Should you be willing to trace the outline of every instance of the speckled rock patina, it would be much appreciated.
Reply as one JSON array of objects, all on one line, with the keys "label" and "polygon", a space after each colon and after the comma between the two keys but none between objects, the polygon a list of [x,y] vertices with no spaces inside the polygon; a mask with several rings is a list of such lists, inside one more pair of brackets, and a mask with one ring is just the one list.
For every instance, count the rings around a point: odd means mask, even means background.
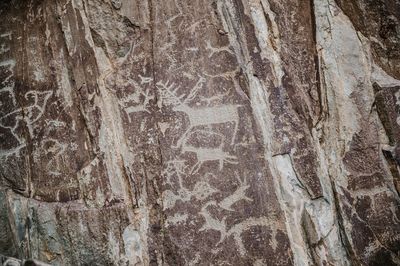
[{"label": "speckled rock patina", "polygon": [[399,70],[400,24],[400,1],[340,0],[216,0],[166,1],[112,0],[10,0],[0,2],[0,229],[0,254],[22,260],[30,258],[54,265],[400,265],[400,174],[400,74]]}]

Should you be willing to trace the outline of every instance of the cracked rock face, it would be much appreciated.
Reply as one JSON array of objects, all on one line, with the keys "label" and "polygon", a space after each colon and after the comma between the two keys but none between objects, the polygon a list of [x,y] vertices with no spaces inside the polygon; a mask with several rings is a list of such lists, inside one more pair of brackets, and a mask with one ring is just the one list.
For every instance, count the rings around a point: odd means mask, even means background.
[{"label": "cracked rock face", "polygon": [[29,258],[53,265],[400,265],[400,117],[400,1],[343,0],[216,0],[166,1],[112,0],[11,0],[0,4],[0,254],[20,259],[3,259],[18,265]]}]

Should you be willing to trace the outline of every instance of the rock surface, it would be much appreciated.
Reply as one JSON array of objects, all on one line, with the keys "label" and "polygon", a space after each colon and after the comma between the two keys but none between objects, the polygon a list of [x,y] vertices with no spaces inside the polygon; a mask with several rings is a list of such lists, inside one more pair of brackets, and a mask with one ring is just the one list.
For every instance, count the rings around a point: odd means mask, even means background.
[{"label": "rock surface", "polygon": [[400,265],[400,22],[400,0],[246,0],[185,1],[97,0],[7,0],[0,4],[0,254],[21,259],[32,258],[54,265]]},{"label": "rock surface", "polygon": [[30,259],[26,260],[21,260],[9,257],[7,257],[0,255],[0,265],[5,266],[48,266],[50,265],[39,261]]}]

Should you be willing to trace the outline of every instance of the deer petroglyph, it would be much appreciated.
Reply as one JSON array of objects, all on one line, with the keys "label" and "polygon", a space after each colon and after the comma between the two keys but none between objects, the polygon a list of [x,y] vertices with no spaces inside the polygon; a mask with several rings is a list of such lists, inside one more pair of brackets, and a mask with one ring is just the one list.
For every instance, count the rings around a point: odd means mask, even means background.
[{"label": "deer petroglyph", "polygon": [[140,86],[135,80],[129,80],[134,86],[136,90],[135,92],[119,100],[119,104],[121,105],[128,117],[128,121],[131,122],[130,114],[140,112],[145,112],[150,113],[148,106],[151,100],[155,98],[150,89],[143,90],[141,86],[142,85],[151,83],[153,79],[150,77],[145,77],[139,74],[138,76],[140,79]]},{"label": "deer petroglyph", "polygon": [[160,90],[161,98],[163,104],[172,106],[172,110],[178,112],[183,112],[188,116],[189,122],[188,128],[186,130],[179,139],[175,147],[179,148],[185,140],[190,132],[198,126],[203,126],[217,124],[234,123],[234,129],[231,141],[231,145],[233,145],[238,129],[239,118],[238,109],[239,105],[230,104],[214,106],[192,107],[189,103],[196,97],[197,93],[203,86],[206,80],[201,76],[187,96],[183,95],[178,96],[177,93],[179,86],[176,87],[174,83],[169,83],[168,81],[164,83],[160,81],[156,85]]},{"label": "deer petroglyph", "polygon": [[216,245],[218,245],[227,239],[232,236],[235,242],[241,255],[245,255],[246,251],[243,241],[241,237],[242,233],[254,227],[259,226],[268,227],[273,233],[271,237],[274,238],[276,231],[282,227],[269,219],[268,217],[261,217],[257,218],[253,217],[245,219],[244,220],[229,227],[226,222],[226,216],[219,218],[215,218],[209,210],[210,207],[222,208],[223,210],[233,211],[233,205],[238,202],[244,200],[242,201],[252,202],[253,200],[245,195],[246,191],[249,187],[247,184],[246,178],[241,179],[237,173],[236,178],[238,181],[238,186],[234,192],[230,195],[218,202],[214,200],[205,203],[199,213],[204,219],[204,224],[199,230],[201,231],[214,230],[220,233],[220,238]]},{"label": "deer petroglyph", "polygon": [[163,200],[165,209],[170,209],[174,207],[177,200],[179,200],[183,202],[187,202],[194,198],[198,200],[203,200],[214,194],[219,191],[214,188],[208,183],[204,181],[198,181],[194,186],[193,190],[190,190],[185,187],[183,183],[183,176],[185,173],[185,161],[171,161],[166,164],[168,165],[164,173],[166,177],[166,182],[172,186],[172,177],[175,176],[177,180],[177,188],[176,192],[169,190],[163,191]]},{"label": "deer petroglyph", "polygon": [[232,206],[236,203],[242,200],[248,201],[250,202],[254,201],[252,199],[246,196],[246,191],[251,186],[247,184],[247,180],[244,176],[243,181],[236,172],[235,174],[236,178],[238,182],[238,186],[234,192],[230,195],[219,202],[218,205],[222,208],[229,211],[233,211]]},{"label": "deer petroglyph", "polygon": [[204,163],[210,161],[218,161],[219,165],[219,170],[222,171],[223,169],[224,163],[238,164],[237,157],[229,154],[222,149],[225,143],[225,137],[218,133],[212,132],[212,133],[205,131],[201,130],[197,130],[192,132],[189,136],[194,133],[199,132],[204,132],[209,134],[218,136],[221,138],[220,143],[217,147],[203,147],[199,146],[199,147],[187,144],[187,139],[185,139],[181,146],[182,148],[182,153],[187,153],[185,152],[194,153],[196,156],[197,162],[193,166],[190,172],[193,174],[198,172]]},{"label": "deer petroglyph", "polygon": [[[150,95],[150,90],[145,90],[147,91],[136,93],[134,94],[129,96],[122,101],[120,101],[120,102],[124,108],[124,110],[126,113],[128,117],[128,121],[131,122],[131,119],[130,114],[140,112],[145,112],[149,113],[151,112],[147,109],[148,103],[149,105],[150,100],[154,99],[154,95]],[[143,97],[143,102],[136,105],[126,106],[128,102],[131,102],[132,100],[136,100],[141,97]]]},{"label": "deer petroglyph", "polygon": [[266,227],[272,232],[271,237],[271,243],[274,243],[276,240],[276,232],[279,230],[285,230],[282,226],[271,220],[267,217],[260,217],[256,218],[254,217],[248,218],[234,225],[229,228],[226,223],[226,217],[221,218],[223,219],[214,218],[207,208],[210,206],[215,205],[215,202],[210,202],[204,205],[200,213],[205,219],[205,224],[199,230],[201,231],[214,230],[220,233],[220,238],[216,245],[219,245],[232,236],[239,251],[243,257],[246,253],[246,249],[242,239],[242,234],[247,231],[254,227]]}]

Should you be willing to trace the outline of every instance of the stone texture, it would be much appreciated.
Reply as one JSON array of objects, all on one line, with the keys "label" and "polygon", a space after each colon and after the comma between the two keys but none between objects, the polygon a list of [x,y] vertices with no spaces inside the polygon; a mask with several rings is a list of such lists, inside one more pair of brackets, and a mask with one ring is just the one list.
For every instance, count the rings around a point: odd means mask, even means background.
[{"label": "stone texture", "polygon": [[400,1],[284,0],[147,1],[127,0],[12,0],[0,2],[0,229],[0,254],[19,258],[18,265],[31,258],[53,265],[400,265],[400,177],[399,173],[400,151],[399,89]]},{"label": "stone texture", "polygon": [[0,264],[3,266],[46,266],[50,265],[39,261],[30,259],[26,260],[21,260],[10,257],[7,257],[0,255]]}]

